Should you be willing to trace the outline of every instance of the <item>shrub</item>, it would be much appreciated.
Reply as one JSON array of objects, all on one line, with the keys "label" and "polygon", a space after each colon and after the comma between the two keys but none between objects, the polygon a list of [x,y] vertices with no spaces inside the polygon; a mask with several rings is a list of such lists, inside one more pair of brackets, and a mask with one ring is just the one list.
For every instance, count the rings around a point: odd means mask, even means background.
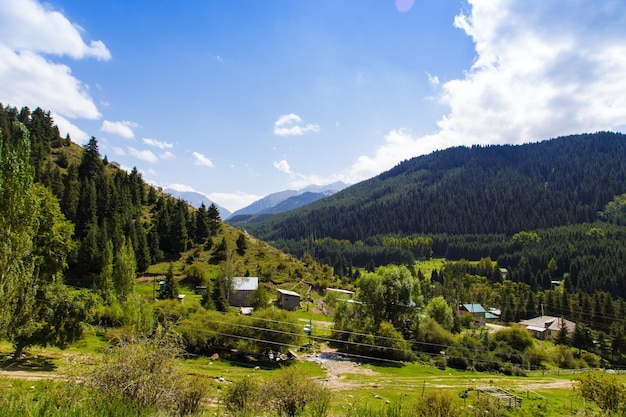
[{"label": "shrub", "polygon": [[141,409],[156,407],[174,413],[192,413],[198,411],[201,401],[205,394],[205,385],[190,382],[180,369],[176,360],[182,353],[181,337],[171,331],[159,327],[151,338],[143,337],[130,342],[122,342],[108,350],[101,361],[84,378],[85,383],[92,391],[97,400],[106,401],[110,398],[119,398],[123,401],[134,404]]},{"label": "shrub", "polygon": [[534,342],[530,333],[519,325],[512,325],[514,326],[497,331],[493,336],[494,341],[500,341],[505,343],[515,350],[522,352],[529,347],[533,346]]},{"label": "shrub", "polygon": [[238,381],[235,381],[224,390],[221,400],[228,412],[238,416],[245,417],[254,415],[260,410],[260,383],[248,376]]},{"label": "shrub", "polygon": [[262,390],[262,396],[267,399],[266,402],[272,410],[276,412],[278,416],[295,417],[301,415],[306,411],[315,411],[315,417],[322,417],[327,414],[330,401],[330,391],[315,380],[300,376],[297,367],[285,368],[278,374],[269,380]]},{"label": "shrub", "polygon": [[418,417],[430,417],[434,416],[441,417],[456,417],[461,416],[461,407],[453,396],[447,392],[437,391],[427,394],[425,397],[418,400],[413,409],[413,416]]}]

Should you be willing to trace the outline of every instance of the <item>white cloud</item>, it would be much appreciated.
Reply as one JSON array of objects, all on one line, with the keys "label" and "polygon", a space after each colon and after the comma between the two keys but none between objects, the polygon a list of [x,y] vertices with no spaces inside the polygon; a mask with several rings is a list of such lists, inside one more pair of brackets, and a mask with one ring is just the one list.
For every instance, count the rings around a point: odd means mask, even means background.
[{"label": "white cloud", "polygon": [[119,121],[115,122],[104,120],[101,127],[101,130],[110,133],[116,134],[120,136],[125,138],[130,139],[134,138],[134,133],[133,129],[139,126],[135,123],[130,121]]},{"label": "white cloud", "polygon": [[55,113],[52,114],[54,122],[58,127],[62,137],[65,137],[66,134],[69,134],[72,141],[80,145],[86,144],[90,138],[88,134],[81,129],[76,126],[64,117]]},{"label": "white cloud", "polygon": [[450,107],[450,112],[439,121],[441,144],[497,143],[528,142],[568,134],[611,129],[626,122],[626,46],[625,4],[621,2],[575,2],[566,6],[552,2],[485,1],[471,0],[472,9],[469,15],[456,16],[455,25],[471,36],[476,46],[477,60],[463,79],[449,81],[443,85],[442,101]]},{"label": "white cloud", "polygon": [[174,159],[175,157],[173,153],[169,151],[167,151],[160,154],[160,158],[161,160],[165,160]]},{"label": "white cloud", "polygon": [[[519,143],[531,142],[571,134],[615,129],[626,125],[626,58],[626,3],[614,1],[585,2],[577,1],[565,6],[556,2],[520,2],[508,0],[469,0],[471,13],[457,15],[453,24],[473,38],[477,55],[473,65],[461,79],[451,80],[440,85],[440,101],[449,107],[448,113],[438,121],[439,131],[418,138],[405,129],[392,130],[385,137],[384,143],[370,156],[360,156],[346,172],[337,176],[348,182],[356,182],[376,175],[411,157],[458,145]],[[439,77],[427,73],[431,85],[437,88]]]},{"label": "white cloud", "polygon": [[71,69],[66,65],[54,63],[31,51],[15,51],[2,42],[2,38],[0,36],[0,80],[0,101],[18,107],[24,106],[35,107],[41,107],[68,118],[98,119],[101,115],[87,91],[87,87],[71,75]]},{"label": "white cloud", "polygon": [[291,170],[287,161],[285,160],[280,160],[282,161],[275,162],[274,161],[273,166],[280,171],[284,173],[290,174],[291,172]]},{"label": "white cloud", "polygon": [[69,132],[73,140],[80,141],[88,139],[67,118],[100,119],[101,114],[89,94],[88,87],[72,75],[71,68],[66,64],[55,62],[53,57],[67,56],[74,59],[95,58],[99,60],[109,60],[112,56],[102,41],[92,41],[88,43],[83,40],[83,29],[72,23],[62,14],[47,7],[34,0],[22,0],[17,2],[8,0],[0,0],[0,90],[0,102],[14,106],[41,107],[54,113],[62,136]]},{"label": "white cloud", "polygon": [[166,186],[163,188],[170,188],[180,192],[197,192],[195,189],[190,186],[184,184],[174,183]]},{"label": "white cloud", "polygon": [[264,197],[257,195],[252,194],[236,191],[232,193],[222,193],[216,192],[208,194],[209,199],[232,212],[247,206]]},{"label": "white cloud", "polygon": [[144,144],[151,146],[157,147],[161,149],[169,149],[173,148],[173,144],[164,141],[160,141],[155,139],[149,138],[143,138],[142,140]]},{"label": "white cloud", "polygon": [[193,152],[193,156],[195,157],[195,164],[209,167],[213,167],[213,164],[211,160],[202,154],[197,152]]},{"label": "white cloud", "polygon": [[304,124],[300,116],[293,113],[289,114],[281,115],[274,125],[274,134],[281,136],[298,136],[310,132],[319,132],[320,128],[318,125],[310,124]]},{"label": "white cloud", "polygon": [[158,162],[158,158],[157,157],[154,153],[148,150],[138,150],[134,148],[130,147],[128,147],[128,151],[130,155],[138,159],[153,163]]},{"label": "white cloud", "polygon": [[126,153],[123,148],[117,147],[112,147],[111,149],[113,150],[114,154],[118,156],[122,156],[126,155]]},{"label": "white cloud", "polygon": [[427,72],[426,74],[428,78],[428,80],[431,85],[431,86],[435,87],[439,86],[440,82],[439,78],[435,75],[433,75]]},{"label": "white cloud", "polygon": [[18,2],[7,0],[1,0],[0,5],[0,38],[4,44],[14,50],[59,55],[67,55],[76,59],[92,57],[102,60],[109,60],[112,56],[102,41],[91,41],[88,45],[82,38],[83,29],[72,23],[61,13],[44,6],[35,0],[22,0]]}]

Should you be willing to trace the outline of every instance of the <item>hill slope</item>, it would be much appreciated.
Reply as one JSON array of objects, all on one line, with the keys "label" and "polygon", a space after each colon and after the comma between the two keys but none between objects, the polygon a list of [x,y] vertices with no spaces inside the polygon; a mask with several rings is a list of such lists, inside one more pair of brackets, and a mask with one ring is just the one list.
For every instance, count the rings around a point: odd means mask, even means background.
[{"label": "hill slope", "polygon": [[245,225],[248,230],[266,241],[301,239],[311,236],[358,241],[373,235],[427,233],[469,234],[502,233],[509,235],[521,231],[594,221],[597,212],[615,196],[626,192],[626,139],[623,134],[603,132],[565,137],[531,144],[447,149],[411,159],[376,177],[350,187],[332,196],[296,210],[277,215],[262,222]]}]

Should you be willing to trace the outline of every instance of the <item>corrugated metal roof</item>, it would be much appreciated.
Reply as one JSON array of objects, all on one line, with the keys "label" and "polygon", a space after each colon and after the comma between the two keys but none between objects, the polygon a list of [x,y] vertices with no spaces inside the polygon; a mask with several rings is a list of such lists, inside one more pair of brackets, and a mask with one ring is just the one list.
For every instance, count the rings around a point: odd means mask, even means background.
[{"label": "corrugated metal roof", "polygon": [[239,291],[256,291],[258,288],[258,277],[233,277],[231,282],[234,290]]},{"label": "corrugated metal roof", "polygon": [[479,304],[463,304],[463,306],[468,312],[475,313],[484,313],[487,311]]},{"label": "corrugated metal roof", "polygon": [[295,296],[300,297],[300,295],[296,292],[288,290],[280,289],[276,290],[281,294]]}]

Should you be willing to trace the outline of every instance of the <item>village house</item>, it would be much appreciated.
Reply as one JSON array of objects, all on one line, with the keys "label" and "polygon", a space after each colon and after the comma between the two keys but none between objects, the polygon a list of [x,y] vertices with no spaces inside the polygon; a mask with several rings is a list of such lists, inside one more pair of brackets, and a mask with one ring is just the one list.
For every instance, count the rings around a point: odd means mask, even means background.
[{"label": "village house", "polygon": [[533,336],[541,340],[555,340],[563,328],[563,327],[567,327],[568,335],[572,335],[576,327],[575,323],[565,319],[549,316],[542,316],[531,319],[520,321],[520,324],[526,328]]},{"label": "village house", "polygon": [[276,301],[277,306],[286,310],[292,311],[300,308],[301,296],[297,292],[281,289],[277,289],[278,293]]},{"label": "village house", "polygon": [[470,315],[473,317],[474,323],[483,326],[485,325],[486,315],[486,311],[482,305],[478,304],[461,304],[459,307],[459,315]]},{"label": "village house", "polygon": [[258,288],[258,277],[234,277],[231,279],[231,283],[227,296],[229,304],[236,307],[250,307],[252,303],[251,302]]}]

